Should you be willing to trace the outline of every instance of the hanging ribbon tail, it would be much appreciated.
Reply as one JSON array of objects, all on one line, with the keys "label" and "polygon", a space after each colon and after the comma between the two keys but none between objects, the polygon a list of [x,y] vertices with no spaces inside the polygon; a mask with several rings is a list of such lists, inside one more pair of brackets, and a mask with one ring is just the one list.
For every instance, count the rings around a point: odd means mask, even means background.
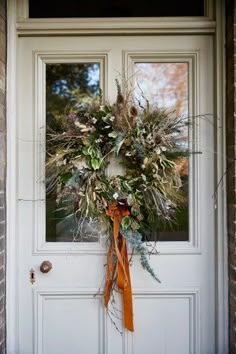
[{"label": "hanging ribbon tail", "polygon": [[123,302],[124,322],[125,328],[126,328],[130,331],[134,331],[133,318],[133,314],[132,293],[132,289],[130,275],[129,265],[127,248],[126,241],[127,240],[123,239],[123,249],[122,251],[126,273],[128,279],[127,283],[124,288],[123,293]]},{"label": "hanging ribbon tail", "polygon": [[109,301],[114,278],[115,272],[115,268],[116,268],[113,264],[114,245],[114,240],[113,240],[109,248],[107,255],[107,268],[106,281],[104,291],[104,304],[106,308],[107,306]]},{"label": "hanging ribbon tail", "polygon": [[[106,307],[109,301],[113,283],[116,274],[117,276],[117,287],[122,291],[123,303],[123,310],[124,326],[130,331],[134,331],[133,320],[132,293],[129,265],[127,248],[126,241],[120,233],[120,225],[122,217],[130,214],[128,208],[125,206],[121,206],[114,203],[110,205],[108,210],[107,215],[113,218],[113,239],[108,252],[107,259],[107,275],[104,293],[104,303]],[[116,257],[116,264],[114,264],[114,254]]]}]

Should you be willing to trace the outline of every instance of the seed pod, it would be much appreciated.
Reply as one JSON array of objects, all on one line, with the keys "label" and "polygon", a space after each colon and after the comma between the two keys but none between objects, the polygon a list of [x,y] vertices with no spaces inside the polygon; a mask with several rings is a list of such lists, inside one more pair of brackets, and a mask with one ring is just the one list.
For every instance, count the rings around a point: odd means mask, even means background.
[{"label": "seed pod", "polygon": [[124,96],[122,94],[118,94],[117,97],[117,101],[116,99],[117,104],[123,104],[124,102]]},{"label": "seed pod", "polygon": [[135,117],[138,115],[138,112],[135,106],[132,106],[130,109],[130,114]]}]

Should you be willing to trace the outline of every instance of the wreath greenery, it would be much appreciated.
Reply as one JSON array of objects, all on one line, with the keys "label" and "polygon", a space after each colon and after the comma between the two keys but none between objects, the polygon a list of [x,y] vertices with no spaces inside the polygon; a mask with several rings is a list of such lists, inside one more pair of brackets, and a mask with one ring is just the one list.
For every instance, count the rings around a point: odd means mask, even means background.
[{"label": "wreath greenery", "polygon": [[[130,212],[121,219],[120,233],[141,257],[141,264],[157,281],[158,279],[148,261],[148,250],[145,241],[148,234],[160,223],[169,223],[174,220],[176,209],[186,200],[182,191],[181,171],[178,163],[184,156],[188,155],[188,151],[178,143],[179,134],[187,123],[182,117],[178,117],[172,112],[151,108],[147,99],[145,107],[133,103],[131,93],[124,96],[121,92],[119,83],[117,83],[117,98],[114,104],[102,104],[102,97],[89,103],[77,104],[73,107],[68,109],[65,115],[58,120],[56,126],[47,128],[48,143],[47,148],[47,194],[53,193],[56,187],[58,208],[62,208],[68,215],[75,215],[77,222],[77,233],[81,237],[81,225],[86,221],[99,220],[103,226],[103,230],[108,236],[108,241],[112,242],[112,220],[107,214],[108,207],[113,203],[124,203]],[[111,156],[116,156],[124,171],[122,175],[109,176],[107,170]],[[116,258],[118,254],[111,255]]]}]

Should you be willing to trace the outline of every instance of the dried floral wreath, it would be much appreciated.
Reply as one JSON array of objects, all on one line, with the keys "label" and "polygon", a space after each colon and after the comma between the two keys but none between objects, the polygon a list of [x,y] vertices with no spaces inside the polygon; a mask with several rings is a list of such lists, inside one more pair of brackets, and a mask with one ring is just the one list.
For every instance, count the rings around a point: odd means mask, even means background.
[{"label": "dried floral wreath", "polygon": [[[128,330],[133,331],[132,295],[126,242],[139,254],[142,266],[151,274],[153,278],[159,281],[148,260],[149,252],[146,245],[145,236],[148,230],[152,230],[158,222],[170,222],[174,219],[175,209],[185,201],[181,188],[181,176],[177,161],[184,156],[188,155],[188,151],[178,144],[178,135],[186,124],[186,120],[166,111],[151,108],[147,99],[145,107],[134,105],[130,94],[123,96],[118,82],[117,84],[118,93],[116,102],[112,105],[102,103],[101,96],[99,101],[86,104],[77,104],[74,108],[70,109],[58,123],[57,129],[53,130],[48,127],[47,132],[48,139],[47,154],[47,195],[56,187],[58,205],[66,210],[67,215],[72,214],[76,216],[78,231],[85,221],[99,220],[103,226],[103,230],[108,236],[108,246],[106,280],[104,292],[104,303],[106,308],[115,285],[122,291],[124,325]],[[106,173],[110,157],[116,155],[125,170],[123,175],[110,176]]]}]

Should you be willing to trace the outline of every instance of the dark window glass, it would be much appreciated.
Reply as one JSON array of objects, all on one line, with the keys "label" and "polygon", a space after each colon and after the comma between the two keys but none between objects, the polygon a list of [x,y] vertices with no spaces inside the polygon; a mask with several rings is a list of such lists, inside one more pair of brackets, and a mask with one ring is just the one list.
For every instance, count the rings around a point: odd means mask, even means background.
[{"label": "dark window glass", "polygon": [[60,194],[60,183],[70,183],[65,173],[60,181],[54,177],[58,174],[58,170],[62,171],[64,157],[62,149],[62,158],[58,154],[58,160],[54,161],[49,164],[50,156],[48,149],[53,146],[53,133],[60,131],[60,126],[59,122],[65,118],[65,113],[74,108],[78,103],[82,105],[87,103],[90,99],[94,99],[99,94],[100,82],[100,63],[64,63],[60,64],[46,64],[46,120],[47,128],[46,151],[46,242],[55,242],[90,241],[94,242],[98,241],[98,236],[97,225],[93,223],[84,222],[78,230],[77,226],[76,207],[70,195],[62,200],[58,201],[58,197]]},{"label": "dark window glass", "polygon": [[204,16],[204,0],[181,0],[183,1],[170,0],[165,2],[156,0],[146,0],[145,3],[132,0],[127,1],[125,0],[103,0],[99,1],[95,0],[86,1],[78,0],[69,0],[65,1],[57,0],[43,0],[39,1],[33,0],[29,0],[29,18],[64,18],[105,17],[144,17],[187,16]]}]

